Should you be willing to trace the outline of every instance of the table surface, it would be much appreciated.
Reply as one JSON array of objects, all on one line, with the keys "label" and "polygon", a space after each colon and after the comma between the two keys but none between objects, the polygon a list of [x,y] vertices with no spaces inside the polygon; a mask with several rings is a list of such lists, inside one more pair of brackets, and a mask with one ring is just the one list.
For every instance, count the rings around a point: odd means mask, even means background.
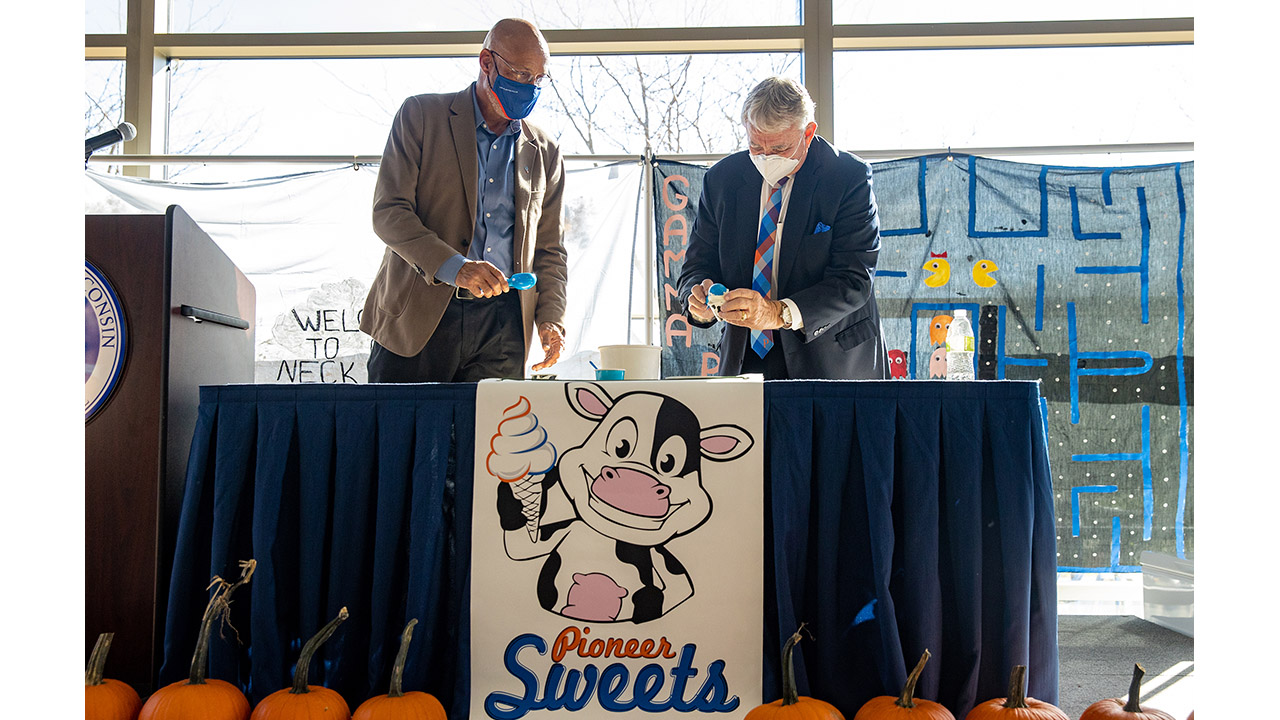
[{"label": "table surface", "polygon": [[[771,381],[765,383],[765,626],[762,630],[765,700],[780,696],[780,645],[804,621],[815,634],[797,647],[795,665],[800,693],[830,701],[849,718],[872,696],[896,694],[925,648],[933,655],[916,691],[963,717],[974,704],[1005,695],[1012,666],[1027,665],[1029,695],[1053,703],[1058,698],[1055,530],[1042,401],[1037,383],[1014,381]],[[411,616],[419,619],[404,676],[405,689],[432,692],[456,719],[469,713],[469,565],[476,384],[330,385],[214,385],[201,390],[166,614],[162,684],[185,678],[211,575],[234,575],[237,559],[258,559],[254,580],[233,601],[233,633],[212,643],[208,675],[241,684],[253,702],[288,684],[300,644],[345,605],[352,616],[320,651],[309,681],[341,691],[353,708],[369,696],[385,693],[401,630]]]}]

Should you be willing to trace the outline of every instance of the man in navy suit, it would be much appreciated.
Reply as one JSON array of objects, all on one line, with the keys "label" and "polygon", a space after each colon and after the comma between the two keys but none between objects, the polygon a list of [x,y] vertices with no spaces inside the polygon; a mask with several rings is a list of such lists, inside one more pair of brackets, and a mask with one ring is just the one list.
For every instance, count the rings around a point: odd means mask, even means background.
[{"label": "man in navy suit", "polygon": [[[814,106],[804,86],[790,79],[771,77],[758,84],[745,99],[742,116],[750,147],[716,162],[706,173],[679,285],[680,297],[692,323],[702,328],[722,320],[719,374],[763,373],[764,378],[883,379],[891,376],[874,293],[874,273],[880,244],[877,213],[869,165],[850,153],[837,151],[815,133]],[[718,311],[708,306],[708,292],[716,282],[729,288]]]}]

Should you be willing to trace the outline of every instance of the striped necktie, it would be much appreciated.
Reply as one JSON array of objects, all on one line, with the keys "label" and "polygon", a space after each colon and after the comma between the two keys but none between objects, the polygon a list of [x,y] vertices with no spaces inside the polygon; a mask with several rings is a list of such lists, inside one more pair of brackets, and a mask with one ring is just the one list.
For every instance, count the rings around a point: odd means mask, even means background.
[{"label": "striped necktie", "polygon": [[[762,218],[757,247],[754,258],[752,285],[752,289],[768,299],[772,299],[773,264],[778,223],[783,196],[783,188],[789,178],[784,177],[773,191],[770,197],[767,210]],[[772,330],[750,330],[751,348],[763,359],[774,343]]]}]

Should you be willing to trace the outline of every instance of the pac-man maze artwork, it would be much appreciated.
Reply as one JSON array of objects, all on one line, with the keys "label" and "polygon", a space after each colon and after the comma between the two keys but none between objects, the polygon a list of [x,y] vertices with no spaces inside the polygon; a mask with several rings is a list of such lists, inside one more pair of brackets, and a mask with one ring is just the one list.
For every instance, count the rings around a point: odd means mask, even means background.
[{"label": "pac-man maze artwork", "polygon": [[[912,158],[872,164],[882,241],[874,283],[894,382],[946,377],[945,337],[955,310],[967,309],[977,340],[974,375],[981,380],[1040,380],[1056,514],[1058,563],[1062,571],[1135,572],[1144,549],[1190,558],[1193,551],[1191,450],[1193,353],[1192,328],[1193,163],[1087,168],[1024,164],[956,154]],[[665,375],[715,374],[717,329],[689,329],[674,291],[706,168],[659,160],[655,165],[658,277],[661,288]]]},{"label": "pac-man maze artwork", "polygon": [[1107,168],[1042,166],[956,155],[910,159],[874,164],[874,186],[879,205],[882,244],[875,286],[889,348],[905,360],[905,379],[945,376],[945,353],[937,353],[955,309],[968,309],[977,339],[976,374],[979,379],[1040,380],[1054,486],[1059,567],[1063,570],[1137,572],[1143,549],[1188,557],[1193,550],[1191,452],[1193,351],[1192,318],[1193,163]]}]

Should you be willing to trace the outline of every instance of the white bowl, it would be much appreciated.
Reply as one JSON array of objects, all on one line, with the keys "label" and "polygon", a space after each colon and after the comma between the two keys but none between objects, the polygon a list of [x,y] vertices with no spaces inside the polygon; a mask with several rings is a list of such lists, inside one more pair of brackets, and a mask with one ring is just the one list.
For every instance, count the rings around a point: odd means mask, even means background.
[{"label": "white bowl", "polygon": [[600,367],[625,369],[625,380],[656,380],[661,378],[661,361],[662,347],[647,345],[607,345],[598,347],[601,359]]}]

